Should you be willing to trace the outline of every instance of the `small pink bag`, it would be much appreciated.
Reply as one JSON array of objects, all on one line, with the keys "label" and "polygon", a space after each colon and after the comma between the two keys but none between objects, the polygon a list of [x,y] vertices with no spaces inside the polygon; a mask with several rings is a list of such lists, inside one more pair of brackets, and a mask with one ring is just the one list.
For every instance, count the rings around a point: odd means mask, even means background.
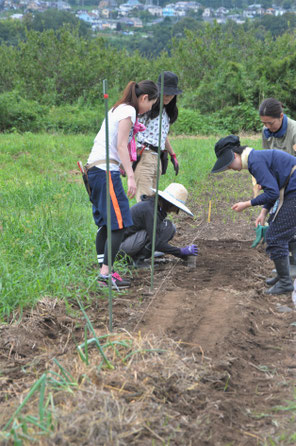
[{"label": "small pink bag", "polygon": [[131,140],[128,145],[129,152],[130,156],[130,160],[133,162],[137,160],[137,150],[135,136],[138,132],[143,132],[146,128],[145,126],[136,119],[136,121],[133,128],[133,135]]}]

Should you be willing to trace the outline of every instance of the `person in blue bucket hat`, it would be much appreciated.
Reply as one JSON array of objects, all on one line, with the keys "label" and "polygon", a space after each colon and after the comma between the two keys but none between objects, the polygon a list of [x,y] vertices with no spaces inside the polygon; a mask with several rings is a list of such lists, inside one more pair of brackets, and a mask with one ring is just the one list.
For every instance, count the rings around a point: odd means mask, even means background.
[{"label": "person in blue bucket hat", "polygon": [[[222,172],[229,169],[239,171],[246,168],[261,187],[264,192],[252,199],[236,203],[231,208],[238,213],[251,206],[263,206],[255,222],[256,228],[260,223],[263,227],[268,214],[270,212],[268,229],[265,235],[267,247],[266,252],[274,262],[277,274],[274,280],[273,286],[266,291],[267,294],[274,295],[291,292],[293,287],[289,269],[289,242],[296,234],[296,157],[277,149],[257,150],[247,146],[241,146],[239,136],[230,135],[219,140],[215,145],[215,152],[217,159],[211,173]],[[279,202],[276,210],[274,205],[279,197]]]}]

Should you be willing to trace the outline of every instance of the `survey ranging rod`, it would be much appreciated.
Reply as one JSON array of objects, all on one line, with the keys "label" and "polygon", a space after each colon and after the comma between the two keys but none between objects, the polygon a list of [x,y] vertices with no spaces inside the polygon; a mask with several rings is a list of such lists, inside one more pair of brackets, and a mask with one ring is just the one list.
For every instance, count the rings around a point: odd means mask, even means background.
[{"label": "survey ranging rod", "polygon": [[154,208],[153,234],[152,241],[151,265],[151,279],[150,290],[152,291],[154,287],[154,258],[155,248],[156,236],[157,218],[158,200],[159,178],[160,159],[161,145],[162,122],[163,104],[164,77],[164,73],[162,70],[161,75],[161,79],[160,100],[159,123],[158,148],[157,167],[156,184],[156,188]]},{"label": "survey ranging rod", "polygon": [[105,131],[106,153],[106,190],[107,212],[107,241],[108,263],[108,276],[109,298],[109,331],[112,332],[112,277],[111,250],[111,236],[111,211],[110,188],[110,175],[109,144],[109,134],[108,111],[108,103],[107,82],[106,78],[103,82],[103,93],[105,108]]}]

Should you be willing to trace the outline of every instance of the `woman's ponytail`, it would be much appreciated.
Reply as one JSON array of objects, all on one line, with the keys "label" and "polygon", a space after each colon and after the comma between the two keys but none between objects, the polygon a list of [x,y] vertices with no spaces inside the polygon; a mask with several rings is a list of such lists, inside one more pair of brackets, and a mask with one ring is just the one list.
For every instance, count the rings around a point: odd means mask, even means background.
[{"label": "woman's ponytail", "polygon": [[113,109],[117,108],[121,104],[127,104],[133,106],[136,110],[137,115],[138,113],[138,100],[139,96],[146,94],[148,95],[148,99],[151,100],[158,98],[158,88],[156,84],[152,81],[148,80],[144,80],[137,83],[134,81],[130,81],[127,85],[124,90],[121,98],[114,104]]}]

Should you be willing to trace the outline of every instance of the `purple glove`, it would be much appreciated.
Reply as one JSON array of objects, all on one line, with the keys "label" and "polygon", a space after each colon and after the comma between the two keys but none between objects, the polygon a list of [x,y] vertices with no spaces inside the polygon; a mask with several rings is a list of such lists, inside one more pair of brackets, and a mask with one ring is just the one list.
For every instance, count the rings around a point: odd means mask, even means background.
[{"label": "purple glove", "polygon": [[189,245],[183,248],[180,248],[181,254],[183,256],[197,256],[198,254],[198,249],[197,245],[192,244],[194,245]]},{"label": "purple glove", "polygon": [[179,165],[178,161],[176,157],[176,154],[169,155],[171,156],[171,161],[174,167],[175,173],[177,177],[179,170]]}]

